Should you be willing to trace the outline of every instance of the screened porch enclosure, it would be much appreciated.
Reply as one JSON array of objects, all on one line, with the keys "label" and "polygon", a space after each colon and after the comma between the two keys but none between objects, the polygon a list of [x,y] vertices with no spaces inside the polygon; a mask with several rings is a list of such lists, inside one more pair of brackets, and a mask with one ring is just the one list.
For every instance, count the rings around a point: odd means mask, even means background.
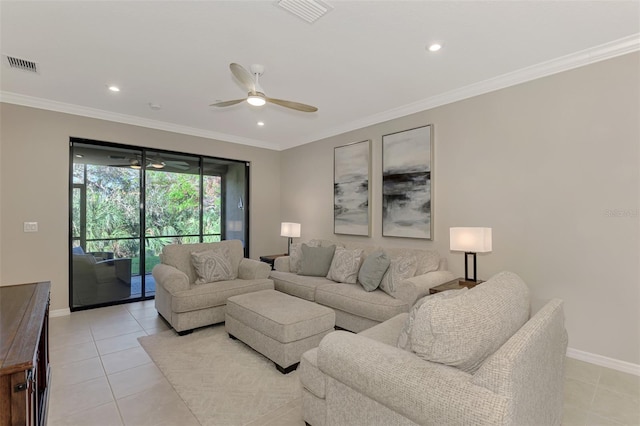
[{"label": "screened porch enclosure", "polygon": [[70,307],[74,310],[152,298],[155,293],[155,284],[151,271],[160,261],[160,254],[164,245],[219,241],[225,239],[241,239],[248,254],[248,163],[172,152],[154,150],[71,138],[70,203]]}]

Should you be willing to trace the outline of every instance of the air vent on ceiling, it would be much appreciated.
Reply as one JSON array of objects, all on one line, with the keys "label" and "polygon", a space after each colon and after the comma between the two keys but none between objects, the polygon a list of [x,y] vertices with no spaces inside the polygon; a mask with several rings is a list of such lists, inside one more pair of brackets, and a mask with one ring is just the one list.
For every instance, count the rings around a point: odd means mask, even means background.
[{"label": "air vent on ceiling", "polygon": [[12,68],[35,73],[39,72],[37,63],[35,62],[19,58],[6,55],[3,56],[10,67]]},{"label": "air vent on ceiling", "polygon": [[295,15],[309,23],[313,23],[332,9],[332,7],[326,3],[318,0],[280,0],[276,5]]}]

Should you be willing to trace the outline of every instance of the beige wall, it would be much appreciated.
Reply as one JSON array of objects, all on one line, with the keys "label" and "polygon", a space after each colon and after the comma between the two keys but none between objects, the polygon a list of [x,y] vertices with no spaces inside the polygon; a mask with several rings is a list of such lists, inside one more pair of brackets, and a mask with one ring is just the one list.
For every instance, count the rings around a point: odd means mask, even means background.
[{"label": "beige wall", "polygon": [[[478,256],[479,277],[485,279],[502,270],[510,270],[522,275],[536,298],[560,298],[564,300],[570,348],[640,365],[640,218],[639,214],[640,118],[640,54],[634,53],[452,104],[287,150],[282,153],[282,219],[302,223],[302,238],[324,237],[367,242],[388,246],[432,247],[449,259],[450,270],[463,275],[464,263],[463,254],[449,251],[448,229],[453,226],[485,226],[493,228],[493,253]],[[434,198],[434,241],[381,237],[381,135],[432,123],[435,131]],[[365,140],[373,140],[372,167],[372,238],[333,236],[333,147]]]},{"label": "beige wall", "polygon": [[[0,284],[7,285],[44,280],[52,281],[52,310],[68,308],[68,206],[69,140],[70,136],[248,161],[251,161],[251,181],[250,192],[252,213],[250,219],[251,257],[256,258],[262,254],[272,253],[283,244],[279,235],[280,211],[280,189],[272,183],[279,181],[280,153],[268,150],[83,117],[1,103],[0,108],[0,260]],[[23,233],[24,221],[39,221],[39,233]]]}]

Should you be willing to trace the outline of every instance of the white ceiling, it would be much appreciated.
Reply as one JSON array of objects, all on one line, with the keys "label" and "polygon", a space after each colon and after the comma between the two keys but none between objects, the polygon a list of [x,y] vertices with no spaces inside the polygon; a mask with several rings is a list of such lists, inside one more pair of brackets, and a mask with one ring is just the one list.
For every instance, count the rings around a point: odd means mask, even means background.
[{"label": "white ceiling", "polygon": [[[41,73],[32,74],[0,65],[0,100],[274,149],[284,149],[438,105],[604,58],[640,49],[640,1],[328,1],[334,9],[311,25],[276,6],[276,1],[43,1],[0,1],[1,53],[37,62]],[[223,109],[208,106],[215,101],[242,98],[246,92],[228,71],[231,61],[248,68],[255,62],[267,67],[261,81],[267,96],[316,105],[318,113],[302,113],[273,105],[257,108],[243,103]],[[443,43],[441,52],[431,53],[425,48],[434,41]],[[120,85],[120,93],[109,93],[106,84]],[[161,104],[161,110],[151,110],[149,103]],[[264,120],[265,127],[255,125]]]}]

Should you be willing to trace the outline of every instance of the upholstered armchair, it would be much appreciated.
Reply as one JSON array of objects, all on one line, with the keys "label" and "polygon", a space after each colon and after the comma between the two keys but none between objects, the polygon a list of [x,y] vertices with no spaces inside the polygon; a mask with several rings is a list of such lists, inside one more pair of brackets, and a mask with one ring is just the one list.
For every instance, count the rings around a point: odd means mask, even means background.
[{"label": "upholstered armchair", "polygon": [[86,253],[80,254],[76,250],[72,257],[74,305],[85,305],[102,303],[129,298],[131,294],[131,259],[127,258],[114,259],[112,253],[103,252],[97,253]]}]

